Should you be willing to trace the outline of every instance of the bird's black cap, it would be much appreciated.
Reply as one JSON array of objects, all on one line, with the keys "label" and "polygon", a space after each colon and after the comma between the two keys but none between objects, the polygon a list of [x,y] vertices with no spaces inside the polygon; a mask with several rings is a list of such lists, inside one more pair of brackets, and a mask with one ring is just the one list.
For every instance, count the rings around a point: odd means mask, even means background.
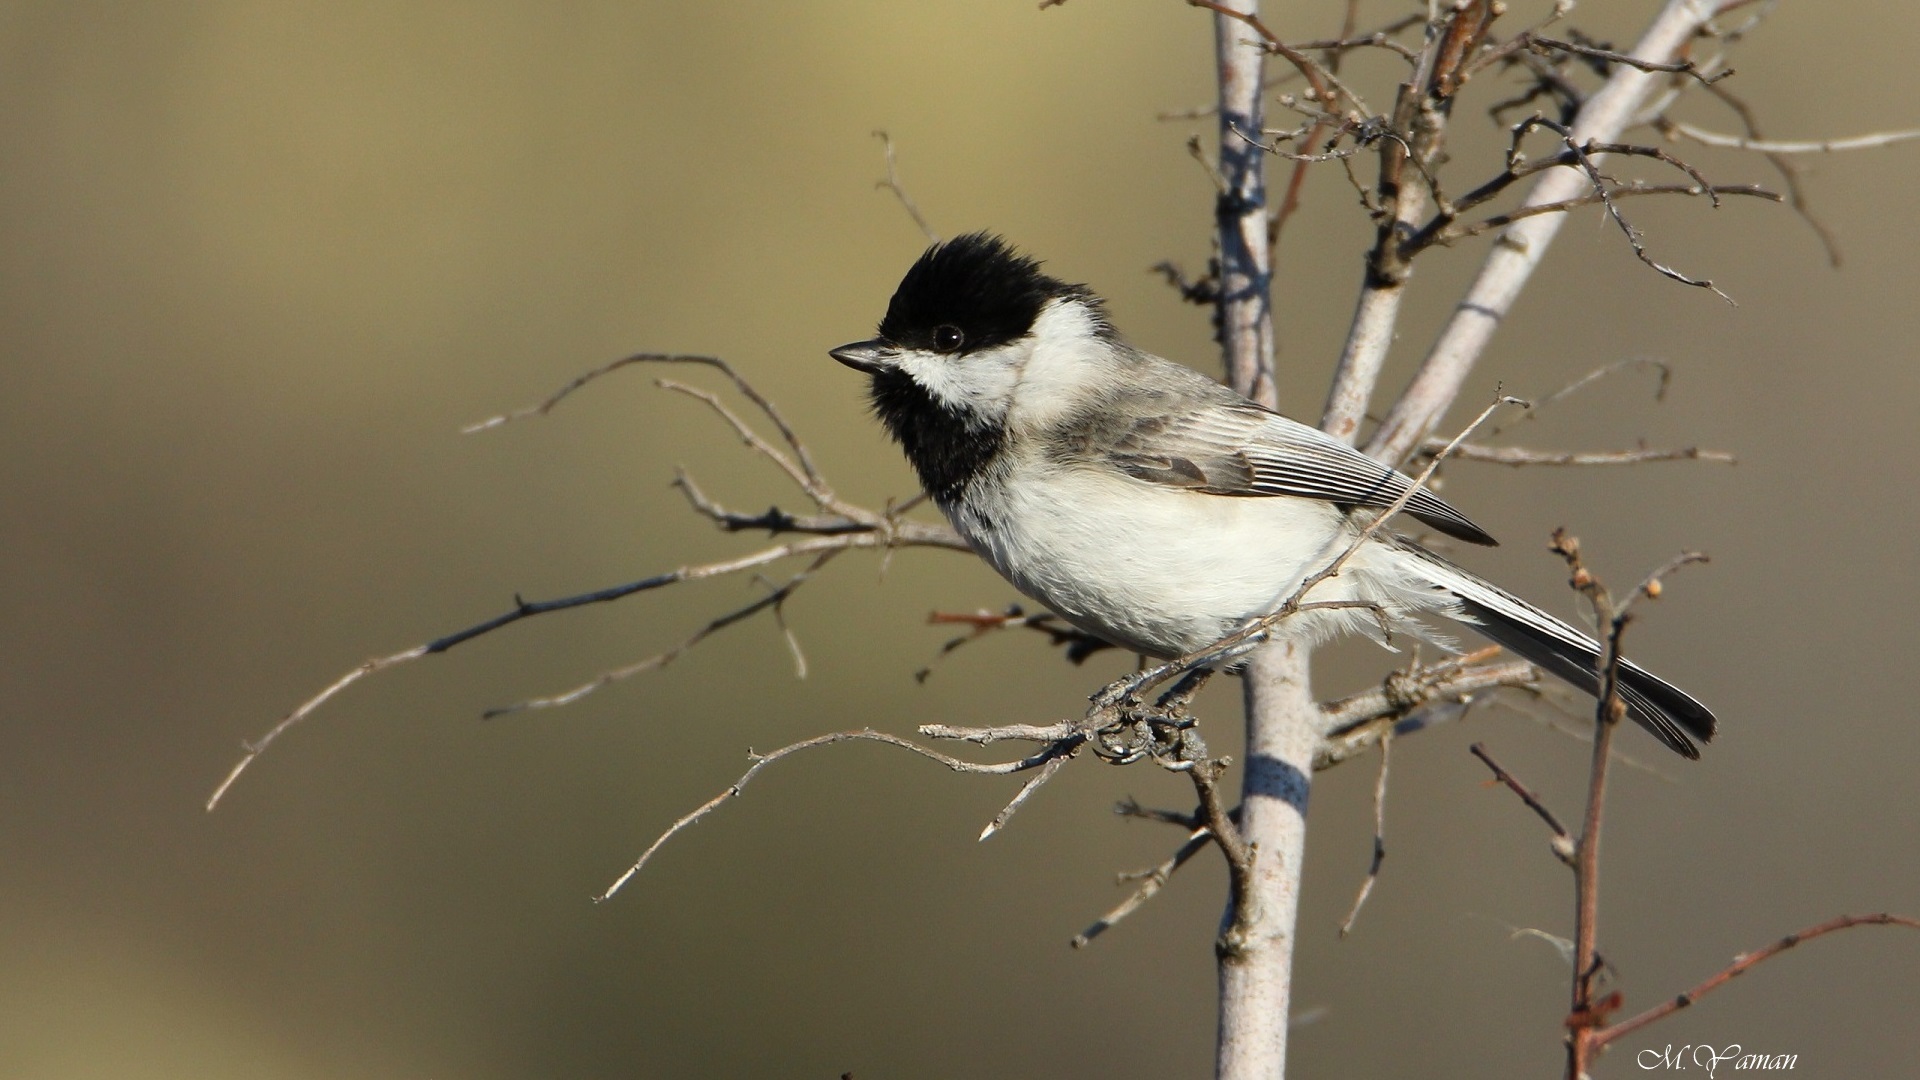
[{"label": "bird's black cap", "polygon": [[[1082,285],[1070,284],[1042,273],[1039,262],[1018,252],[999,237],[983,230],[930,246],[904,275],[877,330],[880,338],[894,345],[909,349],[964,353],[1003,345],[1027,335],[1048,301],[1069,296],[1086,301],[1106,328],[1098,299]],[[935,330],[949,327],[959,330],[962,344],[954,350],[936,339]]]}]

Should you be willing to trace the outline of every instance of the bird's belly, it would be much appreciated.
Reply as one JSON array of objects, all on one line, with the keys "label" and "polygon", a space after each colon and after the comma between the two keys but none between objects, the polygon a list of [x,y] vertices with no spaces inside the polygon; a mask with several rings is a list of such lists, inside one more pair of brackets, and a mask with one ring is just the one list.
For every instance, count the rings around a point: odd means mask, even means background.
[{"label": "bird's belly", "polygon": [[997,496],[947,508],[951,520],[982,557],[1016,587],[1080,627],[1123,647],[1164,658],[1198,650],[1226,635],[1250,617],[1270,611],[1291,594],[1305,575],[1335,557],[1350,533],[1343,511],[1329,504],[1286,497],[1232,497],[1177,490],[1089,470],[1064,470],[1002,487]]}]

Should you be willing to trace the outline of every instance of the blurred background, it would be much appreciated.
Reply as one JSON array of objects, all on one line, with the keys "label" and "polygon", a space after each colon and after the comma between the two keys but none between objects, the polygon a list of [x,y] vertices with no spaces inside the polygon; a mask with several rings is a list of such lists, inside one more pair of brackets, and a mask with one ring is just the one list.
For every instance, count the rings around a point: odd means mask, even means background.
[{"label": "blurred background", "polygon": [[[976,644],[914,681],[951,630],[924,624],[930,610],[1005,606],[1013,592],[970,558],[928,551],[842,557],[786,610],[811,667],[803,681],[770,621],[734,626],[671,666],[561,710],[481,722],[483,708],[558,689],[667,646],[760,587],[725,578],[529,622],[357,685],[274,746],[210,816],[201,806],[249,739],[355,663],[479,621],[526,597],[569,594],[752,548],[690,516],[666,484],[678,462],[730,506],[803,503],[698,405],[623,371],[538,422],[462,437],[462,424],[535,400],[586,368],[639,349],[724,355],[785,409],[842,493],[875,507],[915,486],[827,347],[867,335],[923,237],[886,191],[878,127],[894,135],[904,182],[940,232],[991,226],[1104,295],[1138,344],[1214,371],[1208,319],[1147,271],[1159,259],[1205,266],[1212,190],[1183,145],[1211,121],[1155,119],[1211,100],[1211,19],[1173,0],[1036,9],[1019,2],[122,4],[0,2],[0,1076],[28,1077],[1204,1076],[1212,1063],[1215,931],[1225,876],[1202,857],[1145,910],[1082,952],[1067,940],[1125,894],[1112,876],[1165,858],[1178,836],[1110,813],[1119,797],[1185,808],[1190,788],[1155,770],[1075,762],[990,843],[973,839],[1015,785],[955,775],[878,746],[838,746],[783,763],[661,856],[611,904],[589,903],[672,819],[725,787],[761,751],[833,728],[1057,719],[1127,663],[1108,654],[1079,669],[1013,634]],[[1654,1003],[1783,933],[1843,912],[1920,911],[1919,743],[1910,690],[1920,368],[1912,252],[1920,147],[1805,159],[1807,191],[1847,257],[1838,271],[1791,211],[1760,202],[1628,204],[1655,257],[1724,287],[1738,308],[1648,271],[1596,211],[1572,221],[1462,398],[1544,395],[1604,363],[1647,357],[1674,367],[1663,403],[1646,372],[1621,374],[1505,433],[1506,442],[1556,448],[1705,445],[1741,460],[1584,471],[1452,466],[1447,495],[1507,544],[1463,559],[1560,611],[1575,611],[1545,537],[1564,524],[1619,586],[1684,547],[1709,551],[1633,629],[1632,652],[1718,709],[1724,735],[1693,765],[1628,732],[1607,831],[1601,943],[1632,1009]],[[1571,817],[1587,756],[1546,707],[1515,700],[1396,747],[1383,876],[1352,938],[1334,933],[1370,857],[1372,760],[1319,777],[1301,933],[1293,1075],[1558,1075],[1567,968],[1552,946],[1515,928],[1571,933],[1571,888],[1537,824],[1465,751],[1477,739]],[[1796,1055],[1807,1076],[1898,1075],[1920,1055],[1920,935],[1864,928],[1799,949],[1611,1054],[1602,1075],[1636,1075],[1639,1049],[1694,1043]],[[1785,5],[1736,53],[1731,83],[1776,138],[1837,136],[1920,124],[1920,7],[1852,2]],[[1372,232],[1337,168],[1318,169],[1281,247],[1278,292],[1285,406],[1316,417]],[[1423,258],[1385,389],[1401,384],[1485,250],[1473,242]],[[1483,113],[1501,86],[1473,86],[1459,116],[1452,187],[1491,174],[1503,137]],[[1401,658],[1353,646],[1326,653],[1316,685],[1328,697],[1369,686]],[[1655,6],[1583,6],[1573,24],[1626,44]],[[1269,15],[1293,39],[1334,34],[1344,5],[1292,3]],[[1716,182],[1779,184],[1753,156],[1691,152]],[[1237,742],[1237,687],[1215,687],[1201,704],[1216,749]],[[1391,65],[1355,58],[1348,70],[1383,103]],[[1737,122],[1704,98],[1681,115],[1721,131]],[[1504,33],[1536,20],[1546,3],[1515,3]],[[1401,13],[1366,3],[1363,27]]]}]

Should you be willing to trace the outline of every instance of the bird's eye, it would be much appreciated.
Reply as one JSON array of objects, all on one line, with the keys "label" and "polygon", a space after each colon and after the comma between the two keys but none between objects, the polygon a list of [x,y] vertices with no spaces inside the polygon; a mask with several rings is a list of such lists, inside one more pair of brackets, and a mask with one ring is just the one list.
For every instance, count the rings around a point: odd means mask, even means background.
[{"label": "bird's eye", "polygon": [[961,347],[965,339],[963,332],[956,326],[949,324],[944,324],[934,328],[932,335],[932,344],[936,350],[943,353],[956,351]]}]

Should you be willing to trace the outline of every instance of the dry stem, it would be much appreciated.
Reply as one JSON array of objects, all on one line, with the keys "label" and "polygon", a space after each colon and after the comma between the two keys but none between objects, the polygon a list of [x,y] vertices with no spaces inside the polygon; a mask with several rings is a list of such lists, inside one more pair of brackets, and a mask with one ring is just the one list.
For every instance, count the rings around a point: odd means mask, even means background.
[{"label": "dry stem", "polygon": [[740,795],[747,784],[764,768],[784,758],[811,748],[851,741],[868,741],[898,747],[938,763],[956,772],[980,775],[1008,775],[1056,764],[1064,752],[1054,744],[1024,758],[1007,762],[985,764],[970,762],[944,754],[895,735],[864,728],[820,735],[787,746],[766,755],[750,754],[753,763],[739,778],[712,799],[677,820],[648,846],[639,858],[602,893],[595,897],[596,903],[608,900],[636,875],[665,843],[680,832],[697,823],[724,803]]}]

